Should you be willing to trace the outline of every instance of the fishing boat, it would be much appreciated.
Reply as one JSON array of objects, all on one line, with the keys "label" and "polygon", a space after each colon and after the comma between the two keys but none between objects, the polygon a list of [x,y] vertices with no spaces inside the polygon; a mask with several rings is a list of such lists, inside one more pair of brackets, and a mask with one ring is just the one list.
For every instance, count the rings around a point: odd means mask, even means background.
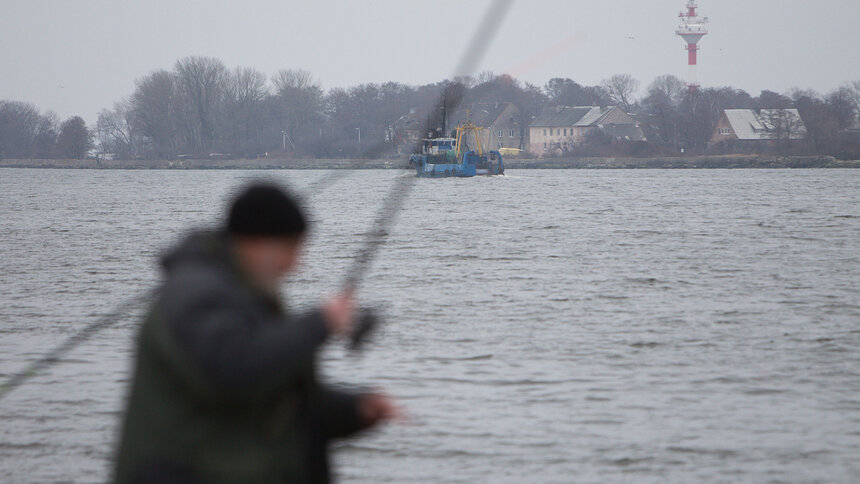
[{"label": "fishing boat", "polygon": [[[504,166],[501,153],[495,150],[484,152],[481,145],[479,133],[485,128],[474,125],[470,120],[464,125],[455,127],[456,137],[424,138],[419,151],[410,156],[410,165],[415,168],[417,177],[435,178],[454,177],[470,177],[484,175],[504,175]],[[474,140],[475,149],[470,149],[469,140]]]}]

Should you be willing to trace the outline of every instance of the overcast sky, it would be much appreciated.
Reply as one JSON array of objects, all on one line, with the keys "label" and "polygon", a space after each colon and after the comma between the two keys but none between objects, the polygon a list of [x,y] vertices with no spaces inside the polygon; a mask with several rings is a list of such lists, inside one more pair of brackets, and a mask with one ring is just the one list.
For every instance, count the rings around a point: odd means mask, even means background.
[{"label": "overcast sky", "polygon": [[[228,67],[251,66],[269,75],[287,67],[309,70],[327,89],[371,82],[395,81],[412,85],[435,82],[450,76],[470,37],[471,29],[491,0],[315,0],[0,0],[0,99],[32,102],[42,110],[53,109],[63,118],[77,114],[93,124],[98,112],[131,93],[136,79],[156,69],[171,69],[177,59],[194,54],[220,58]],[[673,33],[686,0],[516,0],[478,69],[512,73],[516,78],[541,85],[553,77],[568,77],[583,84],[595,84],[616,73],[631,73],[646,86],[655,76],[668,73],[687,79],[685,43]],[[733,86],[757,95],[763,88],[784,92],[796,86],[826,92],[849,81],[860,80],[860,0],[699,0],[701,14],[709,17],[711,33],[700,43],[699,80],[703,86]]]}]

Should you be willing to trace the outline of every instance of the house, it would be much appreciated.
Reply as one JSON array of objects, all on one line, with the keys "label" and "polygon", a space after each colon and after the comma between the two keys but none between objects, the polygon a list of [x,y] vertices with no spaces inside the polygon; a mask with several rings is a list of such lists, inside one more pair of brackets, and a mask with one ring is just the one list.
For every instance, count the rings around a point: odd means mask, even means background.
[{"label": "house", "polygon": [[557,106],[544,109],[530,124],[529,129],[530,146],[529,151],[538,156],[544,156],[548,154],[568,151],[585,142],[588,135],[595,132],[601,132],[617,142],[630,141],[647,141],[638,123],[622,109],[616,106],[604,107],[591,106],[579,107]]},{"label": "house", "polygon": [[797,109],[727,109],[722,112],[710,142],[712,144],[736,142],[762,142],[780,140],[797,140],[806,138],[807,130]]},{"label": "house", "polygon": [[447,126],[450,131],[458,125],[463,125],[470,121],[474,124],[485,128],[480,132],[482,147],[486,150],[523,149],[525,144],[525,127],[521,119],[520,112],[516,105],[510,102],[497,102],[493,103],[475,103],[462,106],[448,118]]}]

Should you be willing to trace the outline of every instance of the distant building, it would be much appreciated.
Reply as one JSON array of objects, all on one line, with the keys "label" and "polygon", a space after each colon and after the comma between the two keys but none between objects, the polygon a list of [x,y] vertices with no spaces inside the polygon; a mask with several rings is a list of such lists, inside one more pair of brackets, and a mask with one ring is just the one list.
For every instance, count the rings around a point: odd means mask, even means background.
[{"label": "distant building", "polygon": [[588,135],[595,132],[601,132],[617,142],[630,141],[647,141],[639,125],[632,117],[617,106],[605,107],[588,106],[578,107],[557,106],[544,109],[531,123],[529,127],[530,152],[539,156],[568,151],[585,142]]},{"label": "distant building", "polygon": [[487,150],[516,149],[524,149],[526,130],[521,118],[520,112],[516,105],[510,102],[497,102],[495,103],[475,103],[461,107],[454,113],[448,116],[447,129],[452,130],[458,125],[466,124],[467,120],[478,126],[485,127],[481,132],[481,143],[483,148]]},{"label": "distant building", "polygon": [[[462,106],[456,111],[446,116],[445,134],[437,131],[442,126],[436,126],[436,135],[455,137],[455,128],[470,121],[474,124],[484,128],[480,133],[482,149],[487,150],[524,150],[526,132],[519,110],[516,105],[510,102],[497,102],[495,103],[474,103]],[[420,140],[435,135],[426,125],[431,121],[425,116],[419,116],[414,108],[391,124],[387,139],[394,144],[398,153],[410,152],[420,144]],[[470,149],[477,148],[470,145]]]},{"label": "distant building", "polygon": [[762,142],[780,140],[798,140],[806,138],[807,131],[804,123],[797,109],[725,109],[721,115],[710,142],[712,144],[735,142]]}]

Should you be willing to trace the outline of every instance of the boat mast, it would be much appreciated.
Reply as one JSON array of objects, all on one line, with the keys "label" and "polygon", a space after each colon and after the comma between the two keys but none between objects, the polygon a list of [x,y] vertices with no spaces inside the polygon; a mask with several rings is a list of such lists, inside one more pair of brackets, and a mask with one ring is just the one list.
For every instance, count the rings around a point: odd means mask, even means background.
[{"label": "boat mast", "polygon": [[446,137],[446,118],[447,112],[446,114],[447,96],[447,86],[443,88],[443,94],[441,110],[441,119],[442,117],[441,126],[441,137]]},{"label": "boat mast", "polygon": [[470,115],[470,110],[466,109],[466,124],[456,128],[457,135],[456,140],[456,148],[457,158],[461,160],[462,154],[462,148],[463,140],[471,130],[476,143],[477,151],[478,156],[482,156],[483,152],[479,134],[479,131],[483,129],[482,127],[478,127],[471,122]]}]

